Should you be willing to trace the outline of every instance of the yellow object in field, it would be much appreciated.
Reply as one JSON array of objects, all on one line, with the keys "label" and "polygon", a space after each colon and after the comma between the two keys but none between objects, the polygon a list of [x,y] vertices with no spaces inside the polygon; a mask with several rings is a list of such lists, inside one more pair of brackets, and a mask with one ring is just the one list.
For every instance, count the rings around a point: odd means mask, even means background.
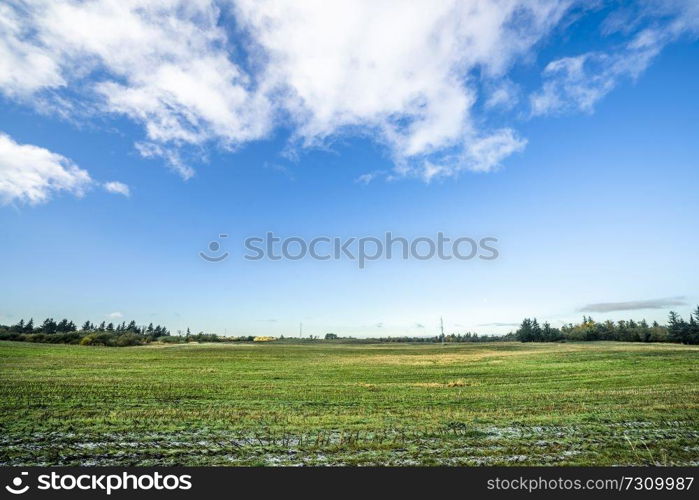
[{"label": "yellow object in field", "polygon": [[252,340],[255,342],[268,342],[276,340],[276,337],[268,336],[257,336]]}]

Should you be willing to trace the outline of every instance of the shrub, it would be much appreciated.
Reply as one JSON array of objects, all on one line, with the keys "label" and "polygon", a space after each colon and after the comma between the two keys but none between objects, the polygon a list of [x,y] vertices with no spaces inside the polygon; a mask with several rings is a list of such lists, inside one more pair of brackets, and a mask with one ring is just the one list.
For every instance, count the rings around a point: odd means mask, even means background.
[{"label": "shrub", "polygon": [[41,343],[46,342],[46,337],[48,336],[42,333],[36,333],[34,334],[21,334],[18,339],[19,340],[23,340],[29,342],[34,342]]},{"label": "shrub", "polygon": [[115,344],[117,347],[121,347],[139,345],[142,343],[142,337],[133,333],[125,333],[116,337]]},{"label": "shrub", "polygon": [[22,335],[16,332],[5,331],[1,331],[3,332],[0,332],[0,340],[23,340]]},{"label": "shrub", "polygon": [[177,336],[162,336],[158,338],[159,341],[167,343],[182,343],[184,342],[184,338]]}]

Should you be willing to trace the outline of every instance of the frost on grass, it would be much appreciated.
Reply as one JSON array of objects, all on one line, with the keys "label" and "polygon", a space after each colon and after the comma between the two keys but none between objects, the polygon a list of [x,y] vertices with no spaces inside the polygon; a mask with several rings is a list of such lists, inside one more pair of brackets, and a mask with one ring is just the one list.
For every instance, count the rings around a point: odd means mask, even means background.
[{"label": "frost on grass", "polygon": [[[630,422],[611,426],[606,434],[596,427],[526,426],[500,426],[445,425],[442,430],[425,433],[387,429],[380,432],[354,432],[327,431],[301,434],[228,431],[222,430],[196,430],[173,432],[114,432],[94,436],[75,433],[31,433],[19,436],[3,435],[0,439],[0,466],[63,465],[261,465],[269,466],[340,465],[525,465],[533,464],[570,465],[588,462],[606,450],[626,446],[632,450],[630,464],[651,465],[690,465],[697,461],[699,447],[683,443],[696,443],[699,433],[690,427],[649,422]],[[670,451],[674,457],[683,456],[669,463],[665,461]]]}]

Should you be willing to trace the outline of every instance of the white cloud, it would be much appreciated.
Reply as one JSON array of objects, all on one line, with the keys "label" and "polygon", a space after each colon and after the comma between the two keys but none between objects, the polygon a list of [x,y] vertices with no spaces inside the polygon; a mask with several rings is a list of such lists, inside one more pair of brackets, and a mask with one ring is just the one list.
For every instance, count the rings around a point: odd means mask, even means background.
[{"label": "white cloud", "polygon": [[[455,175],[464,170],[491,171],[527,143],[506,123],[491,124],[481,111],[513,111],[521,91],[508,72],[517,62],[530,61],[541,43],[561,21],[574,4],[587,5],[577,0],[487,0],[426,2],[226,0],[92,0],[11,0],[0,5],[0,93],[64,115],[109,113],[124,116],[144,127],[144,137],[135,145],[142,157],[162,159],[185,180],[195,175],[191,163],[205,160],[211,144],[230,150],[270,135],[277,127],[291,130],[293,148],[328,146],[335,140],[352,134],[381,143],[394,163],[393,176],[417,176],[427,180]],[[542,88],[530,95],[531,116],[571,110],[588,111],[622,79],[638,76],[663,46],[684,33],[697,33],[698,3],[688,0],[670,2],[649,1],[636,8],[635,18],[662,19],[643,30],[634,24],[618,51],[578,54],[548,63]],[[606,34],[633,24],[610,19],[603,28]]]},{"label": "white cloud", "polygon": [[498,167],[503,159],[510,155],[523,149],[526,145],[527,141],[518,137],[511,129],[503,129],[481,138],[476,138],[467,145],[465,152],[465,161],[471,170],[478,171],[489,171]]},{"label": "white cloud", "polygon": [[22,18],[19,11],[12,8],[10,4],[1,3],[0,8],[0,88],[6,94],[12,97],[24,97],[44,87],[58,87],[65,84],[60,72],[56,59],[50,54],[26,39],[30,28]]},{"label": "white cloud", "polygon": [[130,190],[129,186],[123,183],[116,181],[112,181],[102,184],[105,190],[111,193],[118,194],[128,197],[130,196]]},{"label": "white cloud", "polygon": [[[302,146],[316,146],[349,131],[373,137],[387,147],[399,174],[420,173],[430,163],[452,173],[464,168],[489,169],[491,164],[460,163],[474,142],[490,133],[475,126],[470,111],[478,96],[467,75],[476,68],[494,77],[503,73],[515,59],[525,53],[559,20],[569,2],[565,0],[503,0],[496,5],[486,1],[425,3],[333,2],[235,2],[235,19],[250,39],[244,41],[237,32],[234,45],[222,20],[222,7],[229,2],[104,0],[90,2],[35,0],[26,3],[16,0],[4,7],[3,53],[11,53],[13,67],[23,68],[20,75],[9,66],[3,69],[0,86],[6,95],[59,92],[63,88],[80,91],[81,100],[91,100],[93,112],[119,113],[145,126],[146,141],[139,142],[138,149],[145,157],[161,157],[186,179],[195,173],[182,156],[182,148],[193,147],[195,153],[212,141],[228,149],[267,136],[283,116],[293,128],[294,140]],[[245,54],[240,53],[239,45],[247,45]]]},{"label": "white cloud", "polygon": [[[431,179],[436,171],[441,175],[452,175],[463,169],[488,170],[495,167],[494,158],[503,158],[516,147],[501,140],[505,135],[514,139],[515,132],[481,130],[472,119],[472,108],[478,97],[469,75],[476,69],[494,78],[503,74],[514,60],[526,53],[556,24],[570,3],[565,1],[437,2],[415,2],[407,3],[342,1],[264,2],[245,0],[237,3],[239,17],[269,61],[264,71],[264,82],[270,88],[277,88],[284,97],[283,106],[294,126],[295,137],[302,146],[313,146],[344,133],[369,135],[388,147],[399,175],[416,174]],[[502,154],[491,151],[483,163],[475,152],[484,141],[489,143],[491,150],[503,143]]]},{"label": "white cloud", "polygon": [[[543,74],[544,82],[541,89],[530,95],[531,116],[536,116],[574,111],[592,112],[596,103],[625,79],[634,80],[640,76],[665,46],[685,34],[692,36],[699,34],[699,4],[694,0],[678,0],[671,2],[649,1],[637,4],[632,19],[629,11],[615,12],[610,15],[602,27],[606,36],[620,31],[626,34],[634,28],[633,36],[615,50],[605,52],[599,51],[585,53],[552,61],[545,67]],[[649,27],[639,29],[639,22],[648,16],[654,20]]]},{"label": "white cloud", "polygon": [[490,88],[485,103],[485,107],[488,109],[499,109],[504,111],[508,111],[515,107],[519,99],[517,86],[512,82],[505,79]]},{"label": "white cloud", "polygon": [[195,172],[193,168],[186,163],[182,158],[180,151],[176,148],[162,146],[153,142],[136,142],[135,147],[140,154],[145,158],[161,158],[165,159],[170,168],[175,171],[185,180],[187,180],[194,176]]},{"label": "white cloud", "polygon": [[355,182],[365,185],[369,184],[381,174],[381,172],[369,172],[359,175],[355,180]]},{"label": "white cloud", "polygon": [[107,315],[108,318],[113,319],[118,319],[123,318],[123,314],[120,312],[112,312]]},{"label": "white cloud", "polygon": [[596,103],[607,94],[624,78],[635,79],[647,68],[651,61],[661,50],[659,42],[634,48],[631,43],[625,49],[613,54],[590,52],[574,57],[561,58],[548,64],[544,71],[544,83],[541,90],[530,96],[531,114],[535,116],[572,111],[592,112]]},{"label": "white cloud", "polygon": [[92,182],[88,172],[79,168],[69,159],[61,155],[35,145],[19,144],[6,134],[0,133],[0,202],[7,204],[15,201],[36,204],[47,201],[54,192],[66,191],[80,197]]},{"label": "white cloud", "polygon": [[122,114],[144,126],[148,140],[155,145],[142,150],[148,156],[161,156],[186,179],[192,175],[192,168],[182,163],[178,148],[182,144],[199,145],[212,140],[229,149],[267,134],[271,124],[269,103],[264,93],[254,91],[254,81],[229,59],[228,42],[224,28],[217,25],[220,12],[216,4],[205,0],[155,1],[120,0],[78,1],[33,0],[29,2],[12,2],[17,8],[5,5],[0,15],[6,15],[0,34],[0,56],[8,54],[13,56],[0,63],[0,87],[6,95],[28,94],[42,90],[53,90],[66,85],[81,91],[81,99],[92,99],[92,111]]},{"label": "white cloud", "polygon": [[457,158],[448,158],[442,163],[434,163],[428,160],[424,163],[420,173],[421,178],[427,183],[434,179],[454,176],[464,169],[476,172],[489,172],[497,169],[505,158],[516,152],[523,150],[526,145],[526,140],[518,137],[511,129],[502,129],[483,137],[473,137],[468,143]]}]

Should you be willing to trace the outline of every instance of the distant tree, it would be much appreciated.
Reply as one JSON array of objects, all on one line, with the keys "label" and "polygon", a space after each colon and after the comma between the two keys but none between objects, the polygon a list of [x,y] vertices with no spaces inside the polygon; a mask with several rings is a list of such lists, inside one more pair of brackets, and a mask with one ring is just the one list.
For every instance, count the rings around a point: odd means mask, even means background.
[{"label": "distant tree", "polygon": [[668,331],[667,327],[661,325],[656,321],[654,321],[650,329],[651,338],[650,342],[668,342]]},{"label": "distant tree", "polygon": [[532,321],[532,331],[533,341],[542,341],[543,339],[543,335],[542,330],[536,318]]},{"label": "distant tree", "polygon": [[562,338],[560,330],[553,328],[548,322],[544,322],[542,330],[542,340],[549,342],[555,342],[561,340]]},{"label": "distant tree", "polygon": [[57,325],[55,321],[51,318],[48,318],[44,320],[40,329],[42,333],[51,334],[56,333],[57,331]]},{"label": "distant tree", "polygon": [[689,323],[687,327],[686,337],[687,343],[697,345],[695,344],[699,344],[699,306],[697,306],[697,309],[690,314],[690,319]]},{"label": "distant tree", "polygon": [[[150,340],[142,337],[147,330],[166,336],[170,334],[167,328],[158,325],[157,329],[153,327],[152,323],[147,327],[137,325],[135,321],[123,322],[116,326],[111,322],[107,325],[103,320],[98,327],[89,320],[85,321],[79,329],[74,321],[64,318],[57,322],[52,318],[47,318],[36,328],[32,317],[27,323],[21,318],[18,323],[10,326],[0,324],[0,335],[11,340],[58,343],[79,343],[83,345],[101,345],[108,346],[141,344]],[[192,339],[211,341],[221,341],[216,335],[201,332],[197,335],[193,336],[189,327],[186,334]],[[44,335],[26,336],[16,334],[40,333]],[[116,337],[124,337],[121,341]],[[5,335],[10,333],[14,335]]]},{"label": "distant tree", "polygon": [[338,338],[338,336],[334,333],[326,333],[325,336],[325,340],[334,340]]},{"label": "distant tree", "polygon": [[652,337],[651,331],[649,325],[644,318],[638,325],[638,332],[639,340],[643,342],[650,342]]},{"label": "distant tree", "polygon": [[525,318],[516,333],[516,337],[519,341],[524,342],[531,342],[535,340],[533,333],[532,322],[529,318]]},{"label": "distant tree", "polygon": [[670,311],[668,319],[668,341],[675,342],[687,343],[688,324],[676,313],[674,311]]}]

